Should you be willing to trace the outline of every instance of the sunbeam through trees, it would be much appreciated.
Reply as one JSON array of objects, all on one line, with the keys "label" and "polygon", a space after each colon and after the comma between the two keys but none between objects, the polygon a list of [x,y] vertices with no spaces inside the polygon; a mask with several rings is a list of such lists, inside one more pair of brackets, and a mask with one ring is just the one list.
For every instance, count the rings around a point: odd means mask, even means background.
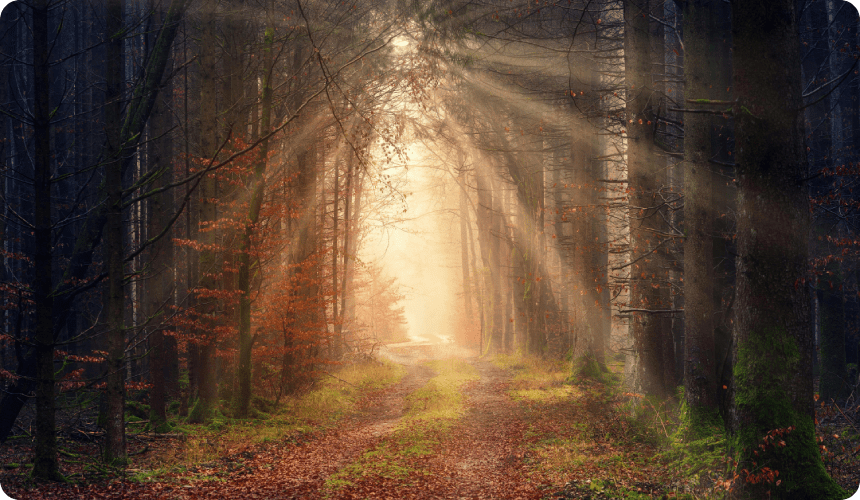
[{"label": "sunbeam through trees", "polygon": [[830,0],[18,0],[1,11],[0,32],[0,484],[12,498],[757,498],[842,500],[860,485],[860,227],[860,15],[849,2]]}]

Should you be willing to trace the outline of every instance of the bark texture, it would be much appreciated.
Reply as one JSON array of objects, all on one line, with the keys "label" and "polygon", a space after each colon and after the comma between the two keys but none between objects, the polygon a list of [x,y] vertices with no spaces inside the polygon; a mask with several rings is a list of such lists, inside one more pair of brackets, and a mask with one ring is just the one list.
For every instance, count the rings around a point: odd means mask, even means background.
[{"label": "bark texture", "polygon": [[[659,248],[663,205],[659,192],[661,185],[661,169],[655,153],[654,136],[655,103],[651,85],[651,64],[649,32],[649,0],[626,0],[624,4],[625,33],[624,38],[625,75],[628,91],[626,110],[628,179],[629,183],[631,265],[630,270],[631,308],[650,310],[665,309],[668,302],[668,293],[660,287],[665,270],[658,264],[665,249]],[[663,369],[663,335],[661,318],[655,314],[636,312],[632,320],[632,331],[635,349],[639,357],[637,378],[639,387],[645,394],[662,396],[666,394]]]},{"label": "bark texture", "polygon": [[[685,315],[684,376],[685,398],[694,418],[701,413],[697,410],[715,411],[717,403],[713,313],[714,281],[712,240],[714,212],[713,183],[709,161],[712,156],[712,115],[691,113],[684,117],[684,219],[685,230],[684,251],[684,305]],[[708,0],[689,0],[683,3],[684,57],[685,92],[689,99],[712,100],[716,61],[710,56],[716,48],[715,39],[720,36],[716,25],[717,13],[715,3]]]},{"label": "bark texture", "polygon": [[[765,466],[779,471],[780,486],[743,483],[744,495],[761,498],[766,488],[774,498],[809,499],[844,498],[848,495],[828,476],[819,455],[813,421],[812,359],[814,354],[809,289],[806,283],[810,221],[805,181],[807,170],[801,116],[801,89],[799,43],[794,0],[736,0],[732,2],[734,52],[733,85],[738,100],[735,106],[738,197],[737,234],[738,251],[734,339],[735,382],[733,430],[739,470],[758,471]],[[767,433],[782,432],[786,447],[771,445],[761,453],[754,453]]]}]

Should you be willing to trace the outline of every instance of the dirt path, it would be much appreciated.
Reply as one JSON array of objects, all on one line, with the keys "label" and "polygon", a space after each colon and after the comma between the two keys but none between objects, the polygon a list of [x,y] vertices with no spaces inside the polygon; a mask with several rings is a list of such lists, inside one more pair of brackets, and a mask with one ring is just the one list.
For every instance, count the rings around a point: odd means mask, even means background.
[{"label": "dirt path", "polygon": [[451,429],[449,438],[443,444],[442,452],[434,458],[434,468],[443,472],[432,477],[428,483],[428,490],[442,498],[498,499],[539,498],[543,496],[540,486],[531,482],[524,467],[528,456],[524,439],[524,432],[527,427],[523,411],[507,394],[511,374],[486,361],[470,360],[471,364],[477,368],[481,376],[480,380],[466,389],[468,411],[464,418]]}]

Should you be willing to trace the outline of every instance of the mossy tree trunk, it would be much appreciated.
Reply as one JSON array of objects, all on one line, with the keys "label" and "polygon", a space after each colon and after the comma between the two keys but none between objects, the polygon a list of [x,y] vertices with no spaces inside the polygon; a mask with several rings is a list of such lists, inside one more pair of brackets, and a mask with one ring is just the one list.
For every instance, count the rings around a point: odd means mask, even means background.
[{"label": "mossy tree trunk", "polygon": [[[763,498],[769,490],[771,498],[810,499],[842,499],[848,495],[826,474],[815,439],[812,374],[813,344],[809,289],[806,283],[810,221],[805,180],[807,170],[803,136],[799,40],[794,0],[735,0],[731,2],[734,47],[733,86],[737,99],[734,109],[736,124],[735,150],[738,190],[737,237],[737,274],[734,331],[735,389],[732,427],[739,470],[757,476],[766,473],[765,467],[780,473],[770,482],[755,484],[739,481],[738,486],[745,497]],[[765,441],[768,434],[776,438]]]}]

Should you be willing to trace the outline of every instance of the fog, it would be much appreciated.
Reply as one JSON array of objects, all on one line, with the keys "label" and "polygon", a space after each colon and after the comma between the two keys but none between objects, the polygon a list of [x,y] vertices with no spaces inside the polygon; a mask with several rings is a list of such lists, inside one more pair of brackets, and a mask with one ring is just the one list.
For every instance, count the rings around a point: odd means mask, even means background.
[{"label": "fog", "polygon": [[387,276],[397,278],[405,297],[402,303],[408,323],[408,333],[411,339],[420,342],[449,342],[453,340],[458,317],[462,314],[462,272],[459,266],[459,240],[456,207],[449,202],[453,183],[444,170],[433,168],[430,157],[422,147],[415,145],[411,163],[394,167],[391,175],[398,179],[398,186],[405,198],[405,213],[398,203],[399,214],[389,213],[390,218],[396,216],[394,223],[374,226],[367,235],[360,251],[360,259],[379,262]]}]

